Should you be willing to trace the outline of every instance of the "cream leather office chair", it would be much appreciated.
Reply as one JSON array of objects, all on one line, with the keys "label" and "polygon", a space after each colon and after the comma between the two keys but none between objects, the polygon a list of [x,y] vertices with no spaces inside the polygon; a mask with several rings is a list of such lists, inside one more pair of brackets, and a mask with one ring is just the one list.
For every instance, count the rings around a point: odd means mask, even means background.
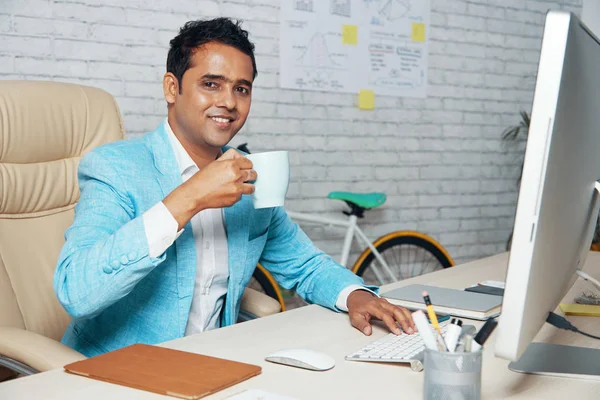
[{"label": "cream leather office chair", "polygon": [[[60,343],[70,318],[56,299],[52,283],[57,258],[64,241],[64,231],[72,223],[75,203],[79,198],[77,179],[77,166],[82,155],[101,144],[122,139],[124,135],[123,121],[114,98],[105,91],[95,88],[65,83],[32,81],[0,81],[0,364],[22,374],[28,374],[60,367],[86,357]],[[265,316],[280,311],[279,303],[265,295],[247,289],[242,302],[245,318]]]}]

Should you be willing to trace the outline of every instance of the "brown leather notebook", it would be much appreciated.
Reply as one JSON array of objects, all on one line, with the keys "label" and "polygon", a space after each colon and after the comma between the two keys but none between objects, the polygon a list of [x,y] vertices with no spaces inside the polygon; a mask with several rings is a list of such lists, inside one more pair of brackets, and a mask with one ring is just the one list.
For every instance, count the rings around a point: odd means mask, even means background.
[{"label": "brown leather notebook", "polygon": [[137,344],[67,365],[63,368],[68,372],[108,382],[157,393],[187,399],[199,399],[257,375],[261,373],[261,367],[254,365],[161,347],[141,344]]}]

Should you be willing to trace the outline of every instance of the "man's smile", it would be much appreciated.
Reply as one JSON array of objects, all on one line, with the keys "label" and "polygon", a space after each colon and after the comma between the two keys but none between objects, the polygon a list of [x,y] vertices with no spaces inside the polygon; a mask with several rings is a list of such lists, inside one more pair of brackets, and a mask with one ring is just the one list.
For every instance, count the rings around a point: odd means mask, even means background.
[{"label": "man's smile", "polygon": [[214,121],[218,127],[223,128],[228,128],[235,120],[235,119],[231,117],[221,116],[213,116],[209,118]]}]

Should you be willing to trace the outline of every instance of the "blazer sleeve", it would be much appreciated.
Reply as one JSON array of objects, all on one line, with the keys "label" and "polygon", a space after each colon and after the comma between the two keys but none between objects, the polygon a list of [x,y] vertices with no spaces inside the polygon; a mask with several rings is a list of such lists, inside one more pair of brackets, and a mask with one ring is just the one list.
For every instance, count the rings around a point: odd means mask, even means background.
[{"label": "blazer sleeve", "polygon": [[[277,207],[274,211],[268,233],[267,241],[259,262],[271,272],[280,285],[287,289],[295,289],[298,294],[308,302],[322,305],[336,311],[341,311],[335,306],[339,293],[346,287],[354,284],[366,287],[362,279],[346,268],[337,263],[329,256],[317,248],[295,222],[291,221],[285,210],[281,207]],[[368,286],[372,290],[377,291],[377,287]]]},{"label": "blazer sleeve", "polygon": [[110,161],[99,152],[93,150],[81,160],[78,173],[81,196],[75,208],[74,222],[65,232],[65,243],[60,253],[54,276],[54,289],[59,301],[73,318],[88,318],[93,317],[131,292],[137,283],[165,259],[165,253],[156,258],[148,256],[148,247],[142,215],[136,215],[132,200],[127,195],[118,173]]}]

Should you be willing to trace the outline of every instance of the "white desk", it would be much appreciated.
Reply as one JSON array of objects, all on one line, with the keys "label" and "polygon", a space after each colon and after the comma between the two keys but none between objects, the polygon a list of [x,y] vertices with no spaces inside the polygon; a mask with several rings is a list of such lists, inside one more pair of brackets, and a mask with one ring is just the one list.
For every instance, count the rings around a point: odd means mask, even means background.
[{"label": "white desk", "polygon": [[[347,314],[332,312],[318,306],[308,306],[266,318],[243,323],[165,343],[167,347],[260,365],[264,368],[262,374],[211,396],[206,399],[223,399],[247,389],[253,388],[301,399],[364,399],[368,398],[391,399],[422,399],[423,373],[414,372],[405,365],[381,364],[345,361],[344,356],[388,332],[377,327],[369,338],[351,327]],[[483,360],[482,399],[600,399],[600,382],[518,374],[507,370],[508,362],[494,357],[493,352],[494,334],[485,349]],[[59,369],[7,382],[0,384],[0,399],[83,399],[87,400],[106,399],[164,399],[168,397],[68,374]],[[382,291],[411,283],[424,283],[453,288],[462,288],[485,279],[505,280],[506,255],[499,255],[387,286]],[[267,354],[284,347],[305,347],[325,352],[336,358],[336,368],[325,372],[315,372],[273,364],[263,361]],[[569,332],[561,331],[546,325],[535,340],[600,348],[600,341]],[[568,317],[580,329],[590,332],[600,329],[600,319],[585,317]],[[590,253],[585,270],[600,276],[600,253]],[[580,279],[565,299],[571,301],[583,283]]]}]

